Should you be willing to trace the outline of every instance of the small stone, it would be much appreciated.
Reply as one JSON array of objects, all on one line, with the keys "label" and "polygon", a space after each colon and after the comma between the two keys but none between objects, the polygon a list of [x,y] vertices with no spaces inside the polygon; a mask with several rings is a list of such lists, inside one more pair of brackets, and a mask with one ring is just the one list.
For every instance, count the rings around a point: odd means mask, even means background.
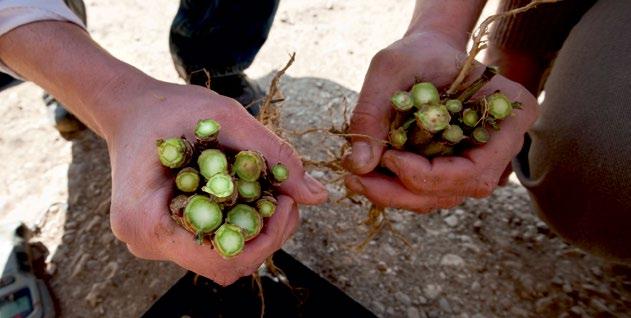
[{"label": "small stone", "polygon": [[85,253],[81,255],[78,262],[76,263],[70,276],[72,278],[76,277],[83,269],[83,268],[85,264],[88,260],[89,259],[89,255],[86,253]]},{"label": "small stone", "polygon": [[551,297],[547,297],[539,299],[535,302],[535,310],[538,314],[542,314],[546,313],[547,309],[555,303],[555,299],[554,298],[550,296]]},{"label": "small stone", "polygon": [[481,287],[480,283],[478,281],[474,281],[471,286],[471,290],[474,291],[476,291],[480,289]]},{"label": "small stone", "polygon": [[411,300],[409,296],[406,294],[400,291],[399,291],[395,293],[395,297],[398,301],[404,305],[408,306],[411,304]]},{"label": "small stone", "polygon": [[444,219],[444,221],[448,226],[453,227],[457,226],[459,221],[456,215],[450,215]]},{"label": "small stone", "polygon": [[438,303],[442,310],[446,312],[451,312],[451,308],[452,309],[447,299],[441,297],[438,301]]},{"label": "small stone", "polygon": [[561,276],[557,275],[555,276],[554,276],[551,282],[556,285],[560,286],[563,285],[563,280]]},{"label": "small stone", "polygon": [[581,307],[577,306],[574,306],[570,308],[570,312],[575,315],[582,316],[584,312]]},{"label": "small stone", "polygon": [[464,265],[464,261],[460,256],[453,254],[445,254],[441,259],[441,265],[448,266],[455,266],[459,267]]},{"label": "small stone", "polygon": [[564,293],[568,294],[572,292],[573,291],[572,287],[569,283],[565,283],[564,285],[563,283],[562,289]]},{"label": "small stone", "polygon": [[424,294],[428,299],[432,300],[439,296],[442,292],[442,288],[440,285],[432,284],[428,284],[423,288],[423,292]]},{"label": "small stone", "polygon": [[418,298],[418,302],[421,304],[426,304],[428,303],[428,299],[423,296],[419,296]]},{"label": "small stone", "polygon": [[590,270],[594,276],[598,277],[598,278],[602,277],[603,273],[600,267],[596,266],[592,267],[591,266]]},{"label": "small stone", "polygon": [[510,310],[512,317],[529,317],[530,315],[530,313],[526,310],[522,308],[518,307],[512,307]]},{"label": "small stone", "polygon": [[408,307],[407,310],[407,317],[410,318],[420,318],[420,315],[418,309],[414,307]]},{"label": "small stone", "polygon": [[609,309],[601,300],[594,298],[593,297],[590,301],[590,307],[591,307],[601,312],[608,312],[609,310]]},{"label": "small stone", "polygon": [[459,209],[455,209],[454,212],[457,215],[461,216],[465,214],[465,211],[463,209],[457,208]]},{"label": "small stone", "polygon": [[387,271],[388,269],[388,267],[386,263],[382,261],[379,261],[377,264],[377,268],[381,273],[382,271],[382,273]]},{"label": "small stone", "polygon": [[374,300],[372,304],[375,309],[375,311],[379,313],[383,313],[385,311],[385,307],[382,303]]}]

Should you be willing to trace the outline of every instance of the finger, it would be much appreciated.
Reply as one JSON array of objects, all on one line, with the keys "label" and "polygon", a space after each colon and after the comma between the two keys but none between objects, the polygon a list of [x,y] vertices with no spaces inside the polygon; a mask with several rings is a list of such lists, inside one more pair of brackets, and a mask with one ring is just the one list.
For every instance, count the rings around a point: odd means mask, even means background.
[{"label": "finger", "polygon": [[394,150],[385,151],[382,161],[384,166],[394,173],[405,187],[414,193],[439,196],[462,196],[483,197],[488,196],[495,186],[493,178],[479,176],[480,168],[467,158],[453,156],[436,158],[431,161],[424,157],[413,153]]},{"label": "finger", "polygon": [[267,222],[262,232],[254,239],[247,242],[242,253],[232,258],[224,259],[207,245],[199,245],[194,240],[192,234],[182,229],[173,222],[169,226],[176,226],[173,232],[161,232],[170,234],[161,236],[160,241],[155,243],[159,248],[164,258],[171,260],[181,266],[213,280],[222,285],[230,284],[239,278],[250,274],[255,271],[266,258],[281,247],[286,237],[296,229],[298,222],[298,210],[293,200],[287,196],[279,196],[278,204],[276,212]]},{"label": "finger", "polygon": [[317,204],[326,201],[328,194],[325,187],[306,173],[303,168],[300,157],[291,145],[281,139],[251,116],[237,103],[231,100],[223,102],[232,110],[222,116],[221,121],[223,133],[219,135],[220,140],[223,145],[236,149],[255,150],[263,154],[270,165],[281,163],[288,167],[290,177],[281,185],[280,190],[284,193],[289,195],[301,204]]},{"label": "finger", "polygon": [[361,90],[358,97],[358,101],[351,118],[349,133],[368,136],[372,138],[352,137],[352,151],[345,161],[345,167],[355,174],[363,174],[371,172],[378,164],[385,145],[375,140],[385,140],[388,132],[391,112],[390,101],[390,95],[395,91],[404,89],[414,82],[414,71],[409,68],[403,68],[400,57],[396,56],[396,50],[383,50],[374,57],[371,63]]},{"label": "finger", "polygon": [[445,197],[430,195],[419,195],[411,192],[404,187],[397,179],[378,174],[373,172],[364,176],[350,175],[345,178],[345,185],[352,191],[366,196],[372,202],[378,206],[398,208],[414,211],[420,213],[426,213],[438,208],[447,208],[455,206],[463,202],[465,198],[459,197]]}]

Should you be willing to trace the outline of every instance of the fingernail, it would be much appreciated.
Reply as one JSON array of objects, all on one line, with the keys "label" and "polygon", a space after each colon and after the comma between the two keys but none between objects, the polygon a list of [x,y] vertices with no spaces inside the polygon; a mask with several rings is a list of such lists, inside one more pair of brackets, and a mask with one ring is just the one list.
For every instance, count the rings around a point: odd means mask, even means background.
[{"label": "fingernail", "polygon": [[347,180],[347,187],[352,191],[356,193],[363,194],[364,192],[364,187],[359,177],[352,175],[348,177],[347,176],[346,182]]},{"label": "fingernail", "polygon": [[324,186],[318,181],[305,172],[303,179],[307,187],[312,194],[320,194],[326,190]]},{"label": "fingernail", "polygon": [[372,148],[369,143],[363,141],[360,141],[353,143],[352,148],[351,157],[350,157],[353,162],[353,164],[356,168],[360,168],[368,165],[373,158]]}]

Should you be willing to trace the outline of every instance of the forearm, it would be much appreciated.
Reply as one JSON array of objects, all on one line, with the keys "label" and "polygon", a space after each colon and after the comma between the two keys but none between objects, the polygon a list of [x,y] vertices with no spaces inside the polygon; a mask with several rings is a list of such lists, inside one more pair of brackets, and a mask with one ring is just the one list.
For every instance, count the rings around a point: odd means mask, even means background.
[{"label": "forearm", "polygon": [[24,78],[34,82],[56,97],[60,101],[72,112],[98,134],[105,137],[106,131],[115,125],[117,118],[123,114],[125,105],[105,101],[111,97],[133,91],[134,87],[145,75],[131,66],[116,59],[96,44],[84,30],[70,23],[54,21],[42,21],[21,26],[0,37],[0,59]]},{"label": "forearm", "polygon": [[454,44],[463,49],[465,48],[470,34],[487,0],[417,0],[411,22],[406,34],[426,31],[430,30],[435,32],[439,32],[452,39]]}]

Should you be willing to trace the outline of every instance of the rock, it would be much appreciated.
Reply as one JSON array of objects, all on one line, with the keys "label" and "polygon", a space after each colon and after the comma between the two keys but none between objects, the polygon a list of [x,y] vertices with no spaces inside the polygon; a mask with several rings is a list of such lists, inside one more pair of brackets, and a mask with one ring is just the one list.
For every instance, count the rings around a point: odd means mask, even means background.
[{"label": "rock", "polygon": [[571,313],[578,316],[583,316],[584,312],[582,308],[578,306],[574,306],[570,308],[570,313]]},{"label": "rock", "polygon": [[440,264],[444,266],[455,266],[459,267],[464,265],[464,261],[460,256],[453,254],[445,254],[441,259],[441,260]]},{"label": "rock", "polygon": [[383,313],[385,311],[385,307],[381,302],[377,301],[373,301],[372,304],[375,309],[376,312],[379,313]]},{"label": "rock", "polygon": [[589,303],[590,307],[591,307],[602,313],[603,312],[608,312],[609,310],[609,309],[601,300],[594,298],[592,298]]},{"label": "rock", "polygon": [[569,283],[565,283],[564,285],[563,283],[562,289],[564,293],[568,294],[572,292],[573,291],[572,287]]},{"label": "rock", "polygon": [[555,285],[561,286],[564,283],[562,277],[558,275],[554,276],[551,282]]},{"label": "rock", "polygon": [[446,312],[451,312],[452,310],[451,306],[446,298],[442,298],[442,296],[438,301],[438,303],[441,309]]},{"label": "rock", "polygon": [[472,287],[470,287],[472,291],[476,291],[480,289],[481,287],[480,283],[478,281],[474,281],[471,286]]},{"label": "rock", "polygon": [[423,296],[419,296],[418,298],[418,302],[421,304],[426,304],[428,303],[428,299]]},{"label": "rock", "polygon": [[454,215],[450,215],[444,219],[444,221],[448,226],[453,227],[457,226],[459,222],[458,217]]},{"label": "rock", "polygon": [[512,317],[530,317],[531,315],[531,313],[524,309],[520,307],[512,307],[510,310],[510,312]]},{"label": "rock", "polygon": [[536,313],[541,314],[543,314],[547,312],[548,308],[555,304],[555,300],[553,296],[543,298],[539,299],[535,302],[535,309]]},{"label": "rock", "polygon": [[105,283],[98,283],[93,285],[90,291],[86,296],[85,299],[88,303],[90,306],[95,307],[102,301],[101,296],[101,292],[105,289],[106,285]]},{"label": "rock", "polygon": [[432,300],[439,296],[442,292],[442,290],[443,290],[441,286],[436,284],[428,284],[423,288],[423,292],[426,297],[430,300]]},{"label": "rock", "polygon": [[382,261],[378,261],[377,265],[377,269],[381,272],[383,273],[387,271],[388,269],[388,267],[386,263]]},{"label": "rock", "polygon": [[600,267],[596,266],[592,267],[591,266],[590,270],[594,276],[598,277],[598,278],[602,277],[603,273]]},{"label": "rock", "polygon": [[72,278],[74,278],[82,271],[85,264],[88,260],[89,259],[89,255],[87,253],[83,253],[80,257],[78,262],[76,263],[70,276]]},{"label": "rock", "polygon": [[398,301],[404,305],[408,306],[411,304],[411,300],[409,296],[406,294],[400,291],[399,291],[395,293],[395,297]]},{"label": "rock", "polygon": [[407,317],[410,318],[420,318],[420,315],[418,309],[414,307],[408,307],[407,310]]}]

